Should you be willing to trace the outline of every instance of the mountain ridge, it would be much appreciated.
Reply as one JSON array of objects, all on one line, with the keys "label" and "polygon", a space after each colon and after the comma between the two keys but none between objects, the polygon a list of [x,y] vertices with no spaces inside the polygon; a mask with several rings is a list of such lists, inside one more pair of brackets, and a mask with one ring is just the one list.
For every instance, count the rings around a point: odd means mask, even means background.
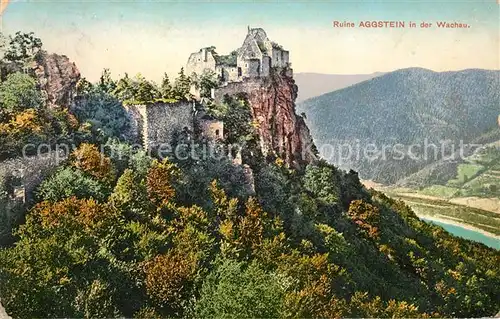
[{"label": "mountain ridge", "polygon": [[335,90],[342,89],[384,74],[384,72],[378,72],[366,74],[332,74],[309,72],[300,72],[294,74],[295,81],[299,88],[297,99],[297,103]]},{"label": "mountain ridge", "polygon": [[[499,98],[499,70],[469,69],[457,71],[438,72],[422,68],[405,68],[335,91],[298,103],[297,110],[306,114],[308,124],[319,149],[324,145],[354,145],[355,140],[360,140],[362,145],[370,143],[395,145],[399,143],[408,146],[417,143],[422,146],[425,141],[432,143],[441,143],[446,140],[452,140],[458,145],[460,141],[467,143],[489,130],[497,126]],[[372,179],[379,182],[392,183],[430,163],[429,159],[413,163],[406,160],[403,164],[389,161],[357,163],[353,161],[348,161],[348,167],[359,170],[364,179]],[[339,165],[338,159],[332,158],[332,162]]]}]

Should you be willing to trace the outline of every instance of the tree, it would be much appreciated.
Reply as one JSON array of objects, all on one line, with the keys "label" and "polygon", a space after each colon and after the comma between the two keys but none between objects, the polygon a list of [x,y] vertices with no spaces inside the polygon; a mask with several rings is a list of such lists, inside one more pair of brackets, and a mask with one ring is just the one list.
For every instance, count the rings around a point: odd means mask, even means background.
[{"label": "tree", "polygon": [[261,248],[264,238],[265,225],[267,217],[258,203],[255,198],[249,198],[246,203],[244,215],[237,218],[229,219],[224,220],[221,224],[219,230],[224,241],[221,246],[221,250],[224,256],[229,256],[239,258],[251,258],[253,253],[257,253]]},{"label": "tree", "polygon": [[263,269],[256,263],[247,264],[229,260],[223,260],[215,270],[209,274],[203,283],[199,300],[195,303],[195,317],[206,318],[277,318],[281,317],[283,308],[284,286],[277,274],[268,272]]},{"label": "tree", "polygon": [[107,205],[97,203],[92,200],[78,200],[73,197],[56,203],[44,202],[40,203],[27,215],[26,222],[19,230],[19,244],[6,251],[0,250],[0,272],[2,304],[6,306],[12,316],[21,317],[129,317],[137,310],[134,306],[140,294],[130,279],[129,269],[123,267],[123,259],[126,255],[124,247],[131,245],[124,240],[130,236],[122,226],[118,213]]},{"label": "tree", "polygon": [[380,219],[380,211],[377,207],[365,202],[362,200],[356,200],[351,202],[348,213],[349,216],[368,237],[374,239],[378,239],[380,235],[379,227]]},{"label": "tree", "polygon": [[164,73],[164,75],[160,88],[160,92],[161,98],[166,99],[172,99],[174,98],[173,93],[173,88],[171,84],[168,76],[167,73]]},{"label": "tree", "polygon": [[225,97],[222,105],[217,108],[219,108],[220,116],[224,122],[225,133],[227,132],[225,140],[229,143],[246,143],[254,137],[256,131],[252,121],[253,119],[250,107],[246,99],[239,99],[231,97]]},{"label": "tree", "polygon": [[119,80],[118,81],[115,88],[112,93],[113,97],[114,96],[121,101],[124,102],[133,100],[137,90],[137,86],[132,79],[131,80],[126,72],[125,76]]},{"label": "tree", "polygon": [[85,78],[82,78],[77,82],[76,87],[76,92],[78,96],[84,97],[90,95],[94,89],[93,85]]},{"label": "tree", "polygon": [[5,54],[5,59],[8,61],[20,64],[25,67],[26,67],[28,63],[32,61],[38,52],[40,52],[43,45],[41,40],[35,36],[33,32],[28,33],[24,33],[20,32],[16,32],[15,36],[10,36],[10,41]]},{"label": "tree", "polygon": [[166,158],[163,162],[154,161],[147,175],[147,190],[150,200],[159,208],[169,205],[174,198],[176,193],[173,183],[179,178],[180,172],[176,165],[169,162]]},{"label": "tree", "polygon": [[126,169],[118,180],[113,192],[110,197],[110,201],[115,207],[120,209],[124,213],[130,214],[133,217],[142,217],[148,213],[148,209],[150,206],[147,196],[147,191],[145,183],[130,169]]},{"label": "tree", "polygon": [[0,84],[0,98],[2,107],[1,112],[5,115],[11,115],[17,112],[20,112],[27,109],[38,109],[43,106],[43,102],[41,94],[37,87],[36,80],[28,75],[20,73],[14,73],[7,76],[7,80]]},{"label": "tree", "polygon": [[146,289],[149,296],[161,306],[170,308],[174,313],[178,314],[182,309],[183,300],[189,293],[191,284],[195,277],[197,269],[197,262],[195,256],[191,253],[186,254],[172,249],[165,254],[159,255],[144,265],[145,281]]},{"label": "tree", "polygon": [[37,197],[42,201],[56,202],[69,197],[75,197],[80,199],[91,198],[101,202],[106,199],[110,192],[109,188],[98,181],[84,174],[81,170],[69,167],[59,169],[54,175],[43,181],[37,190]]},{"label": "tree", "polygon": [[115,181],[116,175],[115,169],[110,159],[100,152],[98,148],[94,145],[86,143],[82,143],[71,155],[71,165],[81,170],[87,174],[108,185]]},{"label": "tree", "polygon": [[178,100],[188,100],[189,98],[190,86],[191,85],[189,77],[185,75],[184,70],[182,67],[177,78],[175,81],[174,88],[174,98]]},{"label": "tree", "polygon": [[91,90],[90,94],[83,96],[83,98],[77,100],[74,110],[74,112],[79,122],[89,127],[92,133],[92,138],[95,142],[104,143],[111,137],[126,139],[130,126],[130,120],[126,111],[122,104],[117,98],[108,93],[103,92],[99,89]]},{"label": "tree", "polygon": [[327,165],[317,165],[311,164],[306,167],[304,179],[304,187],[315,196],[327,203],[334,204],[338,202],[340,198],[340,184],[341,180],[337,171],[334,167]]},{"label": "tree", "polygon": [[137,86],[137,90],[134,97],[134,102],[140,104],[144,104],[153,103],[159,95],[158,89],[154,84],[147,80],[139,73],[136,77]]},{"label": "tree", "polygon": [[112,79],[111,74],[109,69],[104,69],[99,80],[98,87],[101,91],[101,92],[111,94],[116,87],[116,82]]},{"label": "tree", "polygon": [[201,98],[202,97],[210,98],[211,96],[211,90],[216,88],[219,86],[219,82],[217,77],[214,71],[210,70],[205,70],[202,74],[199,79],[199,85]]}]

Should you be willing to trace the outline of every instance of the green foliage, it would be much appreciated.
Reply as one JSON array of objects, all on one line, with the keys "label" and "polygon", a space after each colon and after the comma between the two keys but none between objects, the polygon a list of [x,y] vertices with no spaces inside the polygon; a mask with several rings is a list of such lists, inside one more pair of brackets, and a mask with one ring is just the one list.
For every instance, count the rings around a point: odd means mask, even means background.
[{"label": "green foliage", "polygon": [[210,110],[212,114],[224,121],[225,141],[229,144],[241,144],[246,143],[255,138],[255,126],[251,119],[253,119],[248,102],[243,98],[237,98],[226,96],[222,104],[213,106],[211,110]]},{"label": "green foliage", "polygon": [[184,72],[184,68],[181,68],[181,69],[175,81],[173,89],[173,98],[177,100],[189,100],[190,98],[190,90],[191,82],[189,78]]},{"label": "green foliage", "polygon": [[211,96],[211,90],[216,88],[219,86],[219,82],[215,72],[211,71],[204,71],[201,75],[199,80],[200,94],[201,97],[205,97],[210,98]]},{"label": "green foliage", "polygon": [[267,272],[256,263],[247,264],[238,262],[231,260],[223,260],[214,271],[210,273],[205,280],[200,294],[200,298],[195,305],[196,309],[196,316],[206,318],[234,318],[238,317],[251,318],[277,318],[281,316],[284,293],[284,288],[278,275],[274,273]]},{"label": "green foliage", "polygon": [[316,197],[328,203],[333,204],[338,202],[340,198],[340,176],[334,167],[323,165],[319,166],[313,165],[307,165],[304,178],[304,187]]},{"label": "green foliage", "polygon": [[[438,164],[443,156],[448,157],[454,152],[458,153],[461,143],[485,144],[485,141],[475,141],[484,134],[494,129],[498,130],[498,106],[500,102],[500,94],[498,79],[499,71],[471,69],[455,72],[436,72],[420,68],[409,68],[388,73],[343,89],[312,98],[298,104],[297,111],[307,114],[307,123],[318,147],[327,144],[334,146],[337,154],[350,148],[350,158],[335,156],[327,159],[333,163],[353,168],[365,179],[387,184],[393,184],[424,168],[429,169],[420,173],[426,178],[433,180],[439,179],[454,161],[446,160],[440,168],[435,170],[427,164]],[[368,155],[374,143],[381,153],[375,161],[369,156],[363,156],[364,149]],[[419,145],[412,150],[419,160],[410,159],[408,152],[410,145]],[[401,149],[406,154],[401,161]],[[391,147],[401,143],[404,147]],[[361,156],[357,155],[357,150],[361,150]],[[441,147],[446,147],[445,152],[441,151]],[[382,145],[390,148],[382,150]],[[325,157],[333,154],[321,154]],[[450,145],[455,146],[452,152]]]},{"label": "green foliage", "polygon": [[105,143],[108,138],[114,137],[122,139],[126,139],[128,135],[124,134],[128,131],[130,125],[130,121],[124,108],[120,101],[105,91],[99,89],[93,88],[90,93],[79,97],[75,107],[74,112],[79,121],[89,126],[93,137],[92,139],[96,142]]},{"label": "green foliage", "polygon": [[117,81],[116,87],[111,94],[125,105],[135,105],[155,103],[157,102],[164,103],[174,103],[178,101],[175,96],[174,90],[171,85],[167,74],[165,74],[160,87],[159,87],[153,82],[148,80],[140,74],[138,74],[132,79],[127,76],[129,75],[125,73],[125,77]]},{"label": "green foliage", "polygon": [[0,114],[3,118],[6,115],[10,115],[28,109],[37,109],[43,106],[43,102],[41,94],[37,87],[36,80],[28,75],[20,73],[15,73],[8,75],[6,81],[2,82],[0,86],[0,97],[2,108]]},{"label": "green foliage", "polygon": [[70,157],[72,166],[81,170],[86,173],[86,174],[95,178],[101,182],[109,185],[115,181],[116,177],[116,172],[111,159],[100,152],[96,145],[85,143],[81,143],[77,149],[72,152]]},{"label": "green foliage", "polygon": [[212,52],[217,62],[218,63],[230,66],[237,66],[237,59],[238,53],[237,51],[233,51],[228,55],[219,55],[214,52]]},{"label": "green foliage", "polygon": [[146,151],[142,148],[133,147],[129,144],[122,142],[117,139],[109,139],[104,146],[105,155],[111,159],[119,174],[123,173],[128,168],[133,170],[137,174],[141,176],[145,176],[154,159],[147,155]]},{"label": "green foliage", "polygon": [[121,101],[126,101],[133,100],[135,97],[137,89],[136,87],[136,83],[130,78],[129,77],[127,73],[125,73],[125,75],[122,79],[118,80],[115,88],[112,93],[115,97]]},{"label": "green foliage", "polygon": [[116,86],[116,82],[112,79],[111,74],[109,69],[104,69],[102,73],[97,86],[100,91],[101,92],[110,94],[111,93],[115,90]]},{"label": "green foliage", "polygon": [[[170,96],[168,76],[160,88],[143,78],[123,78],[115,83],[107,70],[97,84],[79,81],[75,111],[83,126],[92,128],[88,137],[104,145],[104,155],[95,144],[82,143],[63,166],[38,187],[38,203],[30,208],[22,225],[12,235],[10,227],[0,232],[9,247],[0,250],[0,297],[9,314],[15,317],[226,317],[334,318],[343,317],[473,317],[494,315],[500,306],[500,274],[497,270],[500,259],[498,252],[483,245],[452,236],[440,228],[420,221],[410,208],[381,194],[367,191],[354,171],[344,172],[324,162],[311,163],[305,170],[294,170],[285,166],[280,158],[270,164],[257,152],[256,128],[244,96],[228,98],[220,105],[213,106],[211,112],[224,120],[228,132],[226,142],[247,142],[242,158],[254,169],[255,192],[249,190],[242,166],[234,166],[221,149],[216,150],[213,157],[204,157],[202,149],[185,149],[197,155],[186,160],[155,160],[118,138],[128,128],[122,102],[141,100],[145,103],[172,98],[186,99],[190,84],[182,69]],[[1,137],[29,139],[36,135],[70,138],[78,127],[67,113],[57,114],[60,126],[45,124],[48,112],[41,107],[16,111],[1,122]],[[0,218],[13,226],[20,222],[4,211],[7,192],[0,194]],[[494,166],[490,161],[479,164],[491,170]]]},{"label": "green foliage", "polygon": [[159,94],[158,90],[154,84],[146,80],[143,76],[139,74],[136,78],[137,86],[137,91],[135,92],[134,99],[137,104],[146,104],[153,101],[157,98],[159,98]]},{"label": "green foliage", "polygon": [[18,32],[13,36],[9,36],[9,44],[6,50],[4,57],[7,61],[21,64],[22,66],[26,66],[26,64],[33,60],[37,53],[41,50],[42,46],[42,41],[35,36],[33,32],[27,33]]},{"label": "green foliage", "polygon": [[109,188],[101,183],[97,180],[88,176],[78,169],[68,167],[60,169],[50,177],[42,182],[37,191],[37,197],[42,201],[47,201],[56,202],[74,196],[81,199],[86,198],[93,198],[99,201],[102,201],[106,199],[110,192]]},{"label": "green foliage", "polygon": [[170,82],[170,80],[167,74],[168,73],[165,73],[159,90],[161,98],[166,99],[172,99],[174,98],[173,93],[173,88]]},{"label": "green foliage", "polygon": [[289,191],[289,182],[287,177],[278,167],[269,165],[261,168],[255,176],[255,186],[257,195],[265,210],[272,213],[277,214],[284,208],[285,208],[290,194]]},{"label": "green foliage", "polygon": [[[0,251],[0,293],[2,303],[14,317],[73,317],[150,315],[154,317],[183,316],[236,317],[315,317],[402,316],[421,317],[430,314],[442,316],[480,316],[493,314],[498,306],[498,252],[481,245],[451,236],[438,227],[421,222],[409,208],[378,193],[369,194],[361,188],[355,174],[341,172],[323,163],[313,166],[312,173],[291,171],[283,166],[262,164],[256,179],[256,199],[235,193],[231,186],[213,181],[191,197],[184,194],[202,175],[193,171],[196,166],[176,165],[168,161],[151,163],[146,173],[135,168],[131,160],[137,152],[116,141],[110,141],[109,148],[127,154],[120,161],[111,161],[122,168],[117,181],[112,180],[114,192],[98,202],[78,193],[94,188],[86,185],[88,176],[71,167],[60,171],[42,184],[43,194],[52,194],[74,188],[72,192],[38,204],[28,214],[18,233],[19,239],[15,246]],[[338,193],[334,206],[324,200],[330,196],[310,186],[306,189],[303,180],[310,178],[309,185],[315,178]],[[97,174],[95,163],[82,156],[78,165],[89,174]],[[223,178],[225,172],[202,169],[202,174]],[[202,202],[204,208],[194,205],[196,200]],[[353,199],[347,203],[343,196]]]},{"label": "green foliage", "polygon": [[111,193],[110,201],[115,207],[119,208],[122,212],[140,216],[147,214],[148,206],[148,202],[146,194],[146,184],[131,170],[127,168],[119,178],[112,194]]}]

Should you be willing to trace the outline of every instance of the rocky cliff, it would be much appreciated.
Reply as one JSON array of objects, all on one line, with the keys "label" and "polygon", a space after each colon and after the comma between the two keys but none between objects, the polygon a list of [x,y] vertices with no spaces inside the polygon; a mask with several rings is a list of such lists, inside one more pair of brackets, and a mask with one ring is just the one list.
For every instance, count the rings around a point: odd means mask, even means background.
[{"label": "rocky cliff", "polygon": [[316,159],[316,150],[309,129],[305,123],[303,118],[295,113],[295,101],[297,97],[298,88],[294,80],[289,74],[283,72],[279,74],[273,74],[269,77],[247,80],[241,83],[230,83],[226,86],[216,90],[215,95],[216,102],[220,102],[226,94],[230,96],[245,93],[250,105],[253,118],[257,125],[262,152],[266,155],[271,153],[280,157],[290,166],[299,167],[311,162]]},{"label": "rocky cliff", "polygon": [[42,90],[46,92],[46,103],[49,108],[60,107],[68,107],[71,105],[75,91],[76,85],[80,78],[80,73],[76,65],[69,60],[69,58],[63,55],[53,54],[49,54],[45,52],[41,52],[37,58],[35,67],[33,69],[34,74],[37,79]]}]

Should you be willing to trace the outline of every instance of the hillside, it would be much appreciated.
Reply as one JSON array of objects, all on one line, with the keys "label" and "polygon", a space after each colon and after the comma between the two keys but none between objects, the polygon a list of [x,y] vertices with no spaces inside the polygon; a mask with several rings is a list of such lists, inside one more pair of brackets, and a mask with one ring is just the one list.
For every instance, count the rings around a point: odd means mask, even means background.
[{"label": "hillside", "polygon": [[[499,251],[482,244],[455,237],[440,227],[424,222],[405,204],[363,187],[356,172],[341,170],[325,161],[299,157],[304,142],[309,140],[307,125],[295,113],[296,86],[286,72],[252,84],[258,87],[251,91],[238,84],[219,101],[213,99],[204,106],[206,114],[223,120],[224,132],[215,138],[203,134],[203,125],[192,131],[185,127],[171,137],[175,153],[157,149],[147,152],[127,132],[132,125],[124,101],[156,106],[159,100],[195,104],[188,92],[192,82],[182,70],[172,86],[166,78],[160,86],[140,76],[113,79],[107,69],[96,84],[81,79],[75,87],[75,106],[64,111],[65,119],[49,137],[64,138],[73,146],[57,165],[28,185],[28,175],[39,174],[40,169],[13,176],[17,160],[9,160],[0,183],[0,220],[9,236],[0,239],[0,300],[7,313],[14,318],[372,318],[484,317],[495,315],[500,307]],[[5,138],[14,142],[19,133],[36,143],[38,131],[25,128],[36,116],[27,117],[28,94],[42,90],[30,74],[13,74],[0,84],[0,94],[20,97],[0,119]],[[281,153],[273,149],[281,144],[262,135],[264,129],[289,145]],[[40,115],[54,108],[51,102],[39,99],[36,105]],[[18,158],[16,145],[2,142],[2,149]],[[244,141],[241,156],[233,155],[233,143]],[[71,132],[62,126],[67,121],[71,124]],[[8,105],[5,99],[0,101],[3,111]],[[271,146],[264,156],[262,144]],[[169,120],[181,122],[181,117],[171,116]],[[270,120],[255,123],[258,116]]]},{"label": "hillside", "polygon": [[362,82],[384,74],[385,73],[380,72],[369,74],[332,74],[310,73],[295,73],[294,78],[296,83],[300,89],[299,90],[297,98],[297,102],[299,102],[337,90]]},{"label": "hillside", "polygon": [[[398,181],[396,186],[401,187],[421,188],[433,185],[440,185],[460,188],[469,185],[475,179],[479,180],[487,175],[495,175],[495,168],[498,164],[500,160],[500,129],[496,128],[473,140],[472,143],[479,146],[464,151],[461,157],[458,150],[456,153],[456,160],[451,161],[446,158],[434,162],[426,166],[417,172],[406,177]],[[474,195],[488,196],[487,192],[485,193],[478,190]],[[466,192],[461,192],[461,195],[466,196]],[[489,194],[495,196],[500,194]]]},{"label": "hillside", "polygon": [[[395,71],[373,79],[299,103],[297,112],[305,112],[309,126],[319,150],[330,161],[344,167],[358,170],[362,178],[384,183],[393,183],[419,170],[442,157],[441,146],[445,149],[444,154],[450,154],[452,144],[458,149],[461,140],[466,144],[498,126],[497,121],[500,100],[499,71],[472,69],[455,72],[444,72],[440,73],[420,68],[412,68]],[[350,147],[354,150],[362,149],[371,142],[379,152],[374,157],[339,155],[339,148],[343,146],[344,150]],[[436,157],[432,148],[425,154],[427,144],[435,144],[438,148]],[[327,155],[325,151],[325,144],[333,145],[335,152],[332,157],[331,147]],[[417,145],[412,150],[419,150],[410,157],[409,150],[412,145]],[[380,152],[384,146],[386,152]]]}]

